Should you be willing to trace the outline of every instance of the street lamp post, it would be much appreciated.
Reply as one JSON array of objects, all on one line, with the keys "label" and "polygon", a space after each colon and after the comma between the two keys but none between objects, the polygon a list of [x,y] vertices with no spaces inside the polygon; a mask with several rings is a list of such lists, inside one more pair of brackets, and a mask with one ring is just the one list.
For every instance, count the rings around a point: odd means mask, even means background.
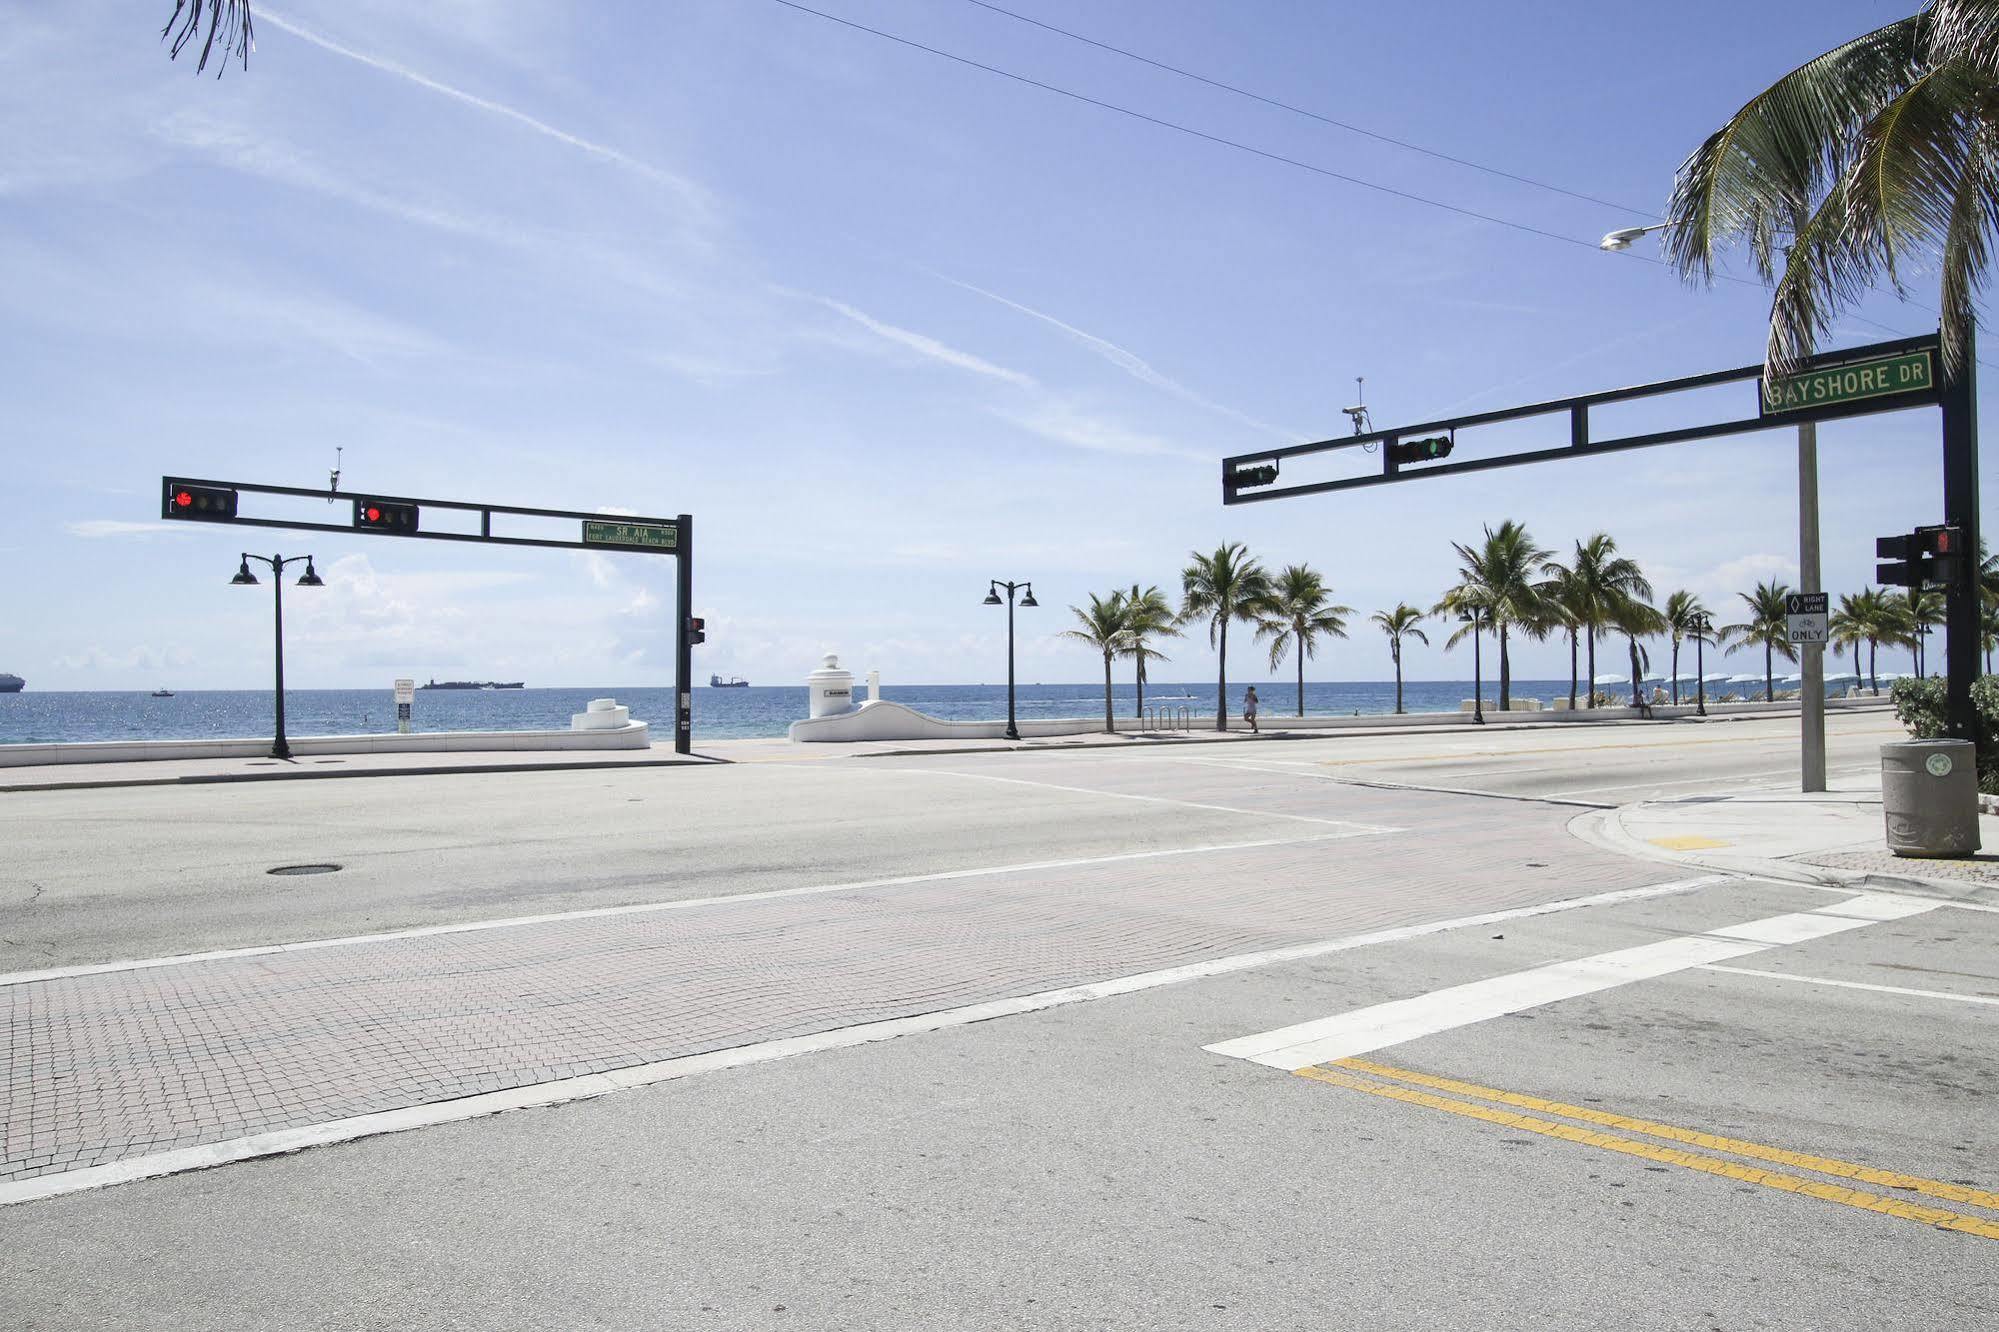
[{"label": "street lamp post", "polygon": [[1482,667],[1480,637],[1480,631],[1483,621],[1484,607],[1474,604],[1469,611],[1459,613],[1459,621],[1471,624],[1474,637],[1474,700],[1473,721],[1477,724],[1485,724],[1482,709]]},{"label": "street lamp post", "polygon": [[1016,593],[1022,593],[1018,604],[1023,608],[1034,608],[1039,605],[1033,596],[1031,581],[1017,582],[990,580],[988,596],[982,604],[995,606],[1002,604],[999,592],[1004,587],[1006,594],[1008,633],[1008,711],[1005,738],[1016,741],[1020,738],[1016,718],[1015,654],[1014,607]]},{"label": "street lamp post", "polygon": [[1704,690],[1705,677],[1703,649],[1705,638],[1711,631],[1711,622],[1705,613],[1694,615],[1692,622],[1697,659],[1697,716],[1706,717]]},{"label": "street lamp post", "polygon": [[259,580],[248,570],[248,560],[255,559],[270,568],[273,574],[274,598],[275,684],[275,731],[271,757],[282,760],[293,758],[286,738],[282,600],[283,572],[288,565],[304,562],[307,568],[297,584],[304,587],[323,587],[323,581],[315,572],[312,555],[288,557],[277,555],[267,557],[242,553],[237,574],[230,580],[233,586],[255,586]]}]

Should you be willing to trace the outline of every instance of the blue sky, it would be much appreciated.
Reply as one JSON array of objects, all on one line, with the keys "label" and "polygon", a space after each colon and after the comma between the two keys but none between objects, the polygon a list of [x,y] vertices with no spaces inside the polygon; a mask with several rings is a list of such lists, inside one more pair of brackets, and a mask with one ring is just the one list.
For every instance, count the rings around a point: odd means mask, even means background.
[{"label": "blue sky", "polygon": [[[374,686],[406,673],[616,686],[671,680],[671,561],[204,527],[162,529],[155,506],[163,472],[319,486],[341,445],[348,489],[697,517],[696,611],[710,623],[695,669],[792,684],[828,649],[892,682],[981,682],[1004,672],[1004,616],[980,604],[989,577],[1032,578],[1044,609],[1022,613],[1022,679],[1091,680],[1096,659],[1053,636],[1087,594],[1141,580],[1175,592],[1188,550],[1241,539],[1269,563],[1310,562],[1362,616],[1308,671],[1316,679],[1383,679],[1388,653],[1362,615],[1402,599],[1427,606],[1452,579],[1451,543],[1511,516],[1552,547],[1607,528],[1664,590],[1693,587],[1720,612],[1758,578],[1796,576],[1794,453],[1780,433],[1223,510],[1220,456],[1343,432],[1357,374],[1380,426],[1756,361],[1767,298],[1749,286],[1690,290],[1659,265],[1592,249],[1604,230],[1650,220],[1686,151],[1776,74],[1907,8],[1848,2],[1742,4],[1501,6],[1018,0],[1007,7],[1391,136],[1641,209],[1635,214],[1521,186],[1203,87],[956,0],[824,0],[824,10],[1280,155],[1590,242],[1574,247],[1384,195],[1019,85],[759,0],[536,4],[481,0],[287,0],[260,7],[251,68],[199,79],[155,41],[165,1],[0,2],[0,380],[15,517],[0,534],[9,610],[0,663],[38,688],[255,687],[267,679],[268,599],[225,586],[240,548],[315,552],[329,588],[287,598],[294,686]],[[1935,414],[1917,411],[1829,425],[1820,432],[1826,585],[1852,591],[1871,571],[1873,537],[1941,516]],[[1934,311],[1880,297],[1860,313],[1906,334],[1934,326]],[[1411,677],[1468,677],[1469,652],[1411,649]],[[1516,675],[1566,676],[1564,645],[1522,645]],[[1159,678],[1211,677],[1206,641],[1183,641]],[[1259,653],[1235,651],[1231,676],[1260,674]],[[1888,336],[1848,322],[1836,344]]]}]

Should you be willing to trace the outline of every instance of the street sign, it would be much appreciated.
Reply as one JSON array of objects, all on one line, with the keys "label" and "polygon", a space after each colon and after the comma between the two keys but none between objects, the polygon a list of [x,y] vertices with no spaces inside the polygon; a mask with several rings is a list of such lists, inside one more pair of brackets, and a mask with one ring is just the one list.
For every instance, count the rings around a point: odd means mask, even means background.
[{"label": "street sign", "polygon": [[415,688],[414,679],[399,679],[394,682],[395,702],[400,705],[413,704]]},{"label": "street sign", "polygon": [[1811,371],[1763,383],[1760,396],[1761,410],[1764,416],[1907,392],[1927,391],[1934,387],[1931,354],[1926,349]]},{"label": "street sign", "polygon": [[413,679],[399,678],[393,683],[397,717],[397,729],[399,734],[409,734],[412,730],[415,683]]},{"label": "street sign", "polygon": [[1829,595],[1825,593],[1795,593],[1787,595],[1786,602],[1788,641],[1792,644],[1823,644],[1827,642],[1828,630]]},{"label": "street sign", "polygon": [[584,520],[582,527],[582,541],[587,545],[600,545],[668,551],[677,550],[679,531],[677,525],[590,520]]}]

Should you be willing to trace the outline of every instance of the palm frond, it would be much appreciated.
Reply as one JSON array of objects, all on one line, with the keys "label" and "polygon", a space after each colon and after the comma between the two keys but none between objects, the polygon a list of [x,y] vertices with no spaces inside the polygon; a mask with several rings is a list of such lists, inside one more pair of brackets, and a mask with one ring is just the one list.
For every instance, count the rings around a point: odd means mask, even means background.
[{"label": "palm frond", "polygon": [[161,32],[161,40],[169,42],[169,59],[176,59],[202,32],[205,17],[206,34],[201,40],[196,73],[203,72],[211,56],[219,51],[218,79],[226,66],[228,57],[236,54],[247,71],[247,58],[254,45],[254,34],[249,0],[175,0],[174,12]]}]

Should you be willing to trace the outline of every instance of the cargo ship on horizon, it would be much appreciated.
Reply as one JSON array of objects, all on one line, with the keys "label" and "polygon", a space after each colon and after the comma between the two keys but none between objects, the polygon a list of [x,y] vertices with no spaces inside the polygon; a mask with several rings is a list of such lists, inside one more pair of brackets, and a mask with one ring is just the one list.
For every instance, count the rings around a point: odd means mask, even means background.
[{"label": "cargo ship on horizon", "polygon": [[426,683],[418,686],[417,690],[516,690],[524,688],[524,682],[464,681],[446,681],[440,682],[433,678]]}]

